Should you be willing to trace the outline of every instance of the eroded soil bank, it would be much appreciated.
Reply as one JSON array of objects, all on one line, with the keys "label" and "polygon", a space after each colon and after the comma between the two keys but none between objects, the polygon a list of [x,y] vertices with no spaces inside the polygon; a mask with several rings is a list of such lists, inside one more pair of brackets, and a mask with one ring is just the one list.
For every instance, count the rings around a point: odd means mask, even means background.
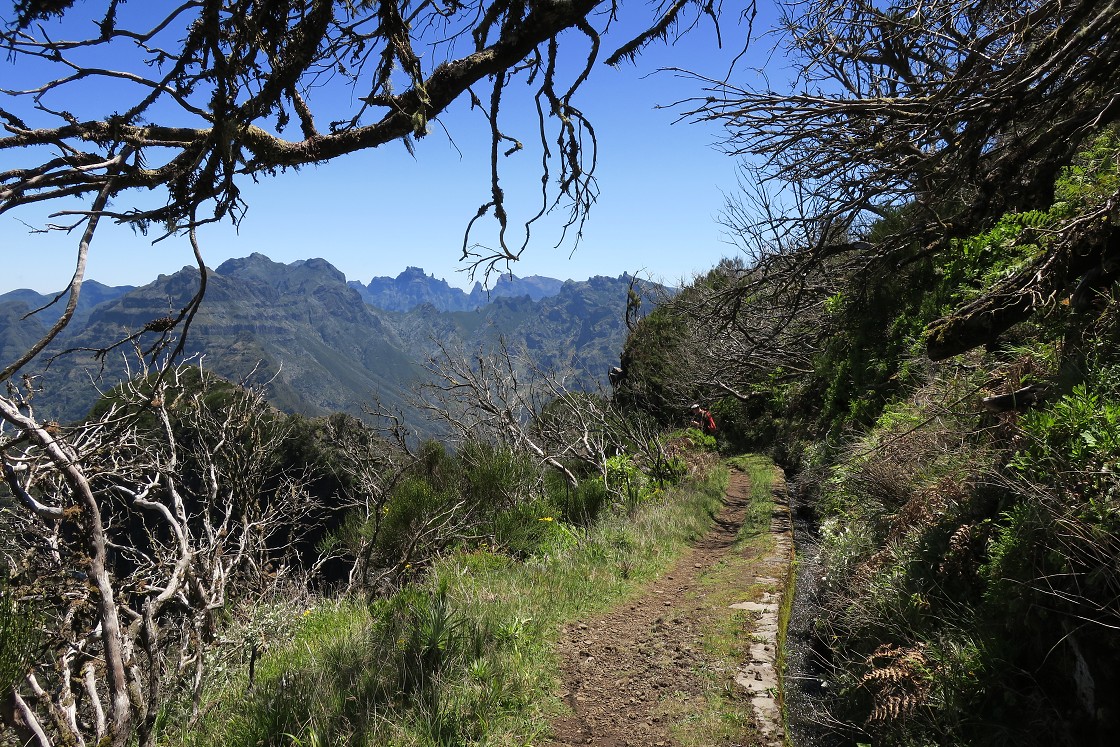
[{"label": "eroded soil bank", "polygon": [[[752,491],[748,475],[733,471],[723,505],[712,530],[669,570],[620,607],[598,617],[566,626],[561,633],[560,648],[563,659],[563,697],[572,712],[554,723],[553,747],[601,746],[737,745],[758,747],[783,744],[774,664],[778,604],[791,566],[792,542],[782,474],[776,470],[775,493],[779,498],[770,521],[741,532],[752,507]],[[718,652],[738,651],[734,662]]]}]

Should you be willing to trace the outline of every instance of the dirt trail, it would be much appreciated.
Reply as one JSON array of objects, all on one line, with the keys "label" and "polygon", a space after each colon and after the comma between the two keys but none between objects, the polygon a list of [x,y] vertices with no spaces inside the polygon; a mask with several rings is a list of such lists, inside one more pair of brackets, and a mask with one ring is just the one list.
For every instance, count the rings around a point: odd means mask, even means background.
[{"label": "dirt trail", "polygon": [[[773,667],[776,644],[778,595],[792,556],[788,508],[780,471],[775,481],[776,508],[772,522],[773,549],[750,561],[732,580],[734,607],[748,612],[734,617],[726,601],[728,589],[720,585],[720,602],[704,578],[743,556],[733,547],[750,505],[751,487],[747,475],[733,470],[723,507],[712,530],[660,578],[650,583],[639,596],[597,618],[567,626],[561,631],[560,648],[565,663],[562,694],[573,714],[555,722],[553,747],[596,745],[605,747],[678,745],[673,735],[673,725],[695,719],[714,689],[753,706],[753,723],[747,723],[725,744],[761,746],[782,745],[781,728],[776,699],[777,683]],[[723,670],[704,652],[703,641],[716,625],[741,617],[751,637],[750,653],[735,671]]]}]

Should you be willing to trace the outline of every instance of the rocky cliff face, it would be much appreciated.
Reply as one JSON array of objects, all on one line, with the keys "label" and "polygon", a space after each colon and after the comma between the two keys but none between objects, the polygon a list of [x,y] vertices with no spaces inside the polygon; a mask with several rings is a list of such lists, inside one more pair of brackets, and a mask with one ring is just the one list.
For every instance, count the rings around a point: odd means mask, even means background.
[{"label": "rocky cliff face", "polygon": [[424,305],[429,305],[441,312],[468,311],[478,309],[496,299],[525,296],[535,301],[555,295],[563,285],[563,281],[540,276],[521,278],[511,275],[500,275],[489,290],[477,281],[469,293],[449,285],[446,281],[427,274],[421,268],[409,267],[395,278],[385,277],[374,277],[366,286],[356,281],[349,281],[350,287],[356,290],[368,304],[387,311],[407,312]]}]

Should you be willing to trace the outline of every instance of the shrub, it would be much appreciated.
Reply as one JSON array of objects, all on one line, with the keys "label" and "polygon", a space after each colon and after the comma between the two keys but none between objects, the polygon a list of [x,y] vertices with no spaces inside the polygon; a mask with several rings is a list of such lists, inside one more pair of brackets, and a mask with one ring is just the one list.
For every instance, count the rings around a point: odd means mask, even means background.
[{"label": "shrub", "polygon": [[694,447],[704,451],[717,451],[717,442],[715,436],[707,434],[697,428],[691,427],[681,431],[670,435],[669,438],[673,439],[682,437],[687,439],[692,443]]},{"label": "shrub", "polygon": [[457,491],[468,503],[485,511],[500,511],[528,499],[539,477],[538,466],[524,454],[514,452],[508,449],[479,441],[467,441],[461,445],[454,459],[454,467],[457,471]]},{"label": "shrub", "polygon": [[19,604],[7,591],[0,587],[0,694],[9,692],[10,688],[23,678],[36,659],[41,641],[40,622],[35,614],[23,604]]},{"label": "shrub", "polygon": [[586,527],[594,523],[604,508],[609,507],[609,495],[605,484],[598,476],[580,481],[577,486],[573,486],[563,475],[554,472],[546,475],[546,491],[550,502],[557,507],[558,517],[569,524]]},{"label": "shrub", "polygon": [[688,464],[682,456],[676,455],[673,456],[666,456],[657,460],[649,469],[649,477],[657,482],[659,486],[676,485],[688,475]]},{"label": "shrub", "polygon": [[607,489],[620,498],[627,508],[631,508],[652,495],[654,490],[651,485],[649,478],[635,465],[629,454],[621,454],[610,457],[606,460],[606,473],[605,480]]},{"label": "shrub", "polygon": [[493,534],[495,546],[501,551],[507,553],[516,558],[524,559],[540,553],[553,545],[562,524],[557,507],[548,500],[539,499],[516,505],[498,514],[493,521]]}]

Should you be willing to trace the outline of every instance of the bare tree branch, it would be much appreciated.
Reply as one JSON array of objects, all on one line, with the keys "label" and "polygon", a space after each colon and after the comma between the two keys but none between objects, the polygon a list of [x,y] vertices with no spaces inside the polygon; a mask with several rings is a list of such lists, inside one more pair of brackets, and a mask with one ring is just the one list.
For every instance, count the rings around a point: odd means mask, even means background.
[{"label": "bare tree branch", "polygon": [[[741,87],[727,80],[706,79],[707,95],[683,102],[694,119],[721,122],[727,128],[726,151],[749,159],[743,170],[749,191],[729,203],[726,215],[731,234],[743,242],[753,269],[783,273],[793,283],[819,276],[819,267],[847,255],[856,263],[895,265],[959,251],[953,242],[987,231],[1004,213],[1051,208],[1056,178],[1088,140],[1120,120],[1120,41],[1111,30],[1120,11],[1118,0],[1032,0],[1023,3],[902,0],[891,2],[815,0],[784,5],[782,43],[797,73],[789,91]],[[1033,269],[993,289],[991,295],[939,322],[931,329],[929,354],[937,359],[991,340],[1108,260],[1114,240],[1109,221],[1090,227],[1071,222],[1062,241],[1052,243]],[[905,211],[905,225],[884,231],[881,219]],[[871,226],[880,225],[871,244]]]},{"label": "bare tree branch", "polygon": [[[143,12],[114,1],[106,1],[96,36],[72,22],[69,3],[18,12],[16,21],[0,31],[0,39],[14,63],[28,61],[26,77],[0,90],[1,152],[22,152],[21,165],[0,171],[0,213],[38,203],[99,194],[104,198],[81,216],[103,215],[146,231],[151,228],[171,234],[214,220],[240,220],[245,208],[239,185],[243,179],[319,163],[400,140],[409,148],[454,101],[468,94],[491,121],[491,198],[479,211],[498,222],[497,246],[487,249],[466,239],[463,250],[483,266],[517,259],[527,246],[530,230],[544,213],[568,204],[562,229],[579,228],[595,199],[595,133],[573,99],[599,57],[600,38],[618,8],[602,15],[603,0],[547,0],[529,3],[484,0],[446,5],[398,0],[374,3],[308,0],[280,3],[222,0],[214,2],[146,3]],[[524,222],[521,241],[508,239],[509,218],[498,176],[500,160],[523,146],[501,123],[502,94],[521,78],[535,88],[544,182],[541,211]],[[68,111],[69,93],[108,83],[125,93],[103,107]],[[714,5],[685,0],[653,11],[658,37],[688,8],[716,19]],[[158,190],[166,198],[160,206],[106,208],[126,192]],[[483,107],[471,89],[489,78],[490,103]],[[586,41],[584,63],[572,71],[567,58],[578,54],[578,36]],[[348,89],[353,105],[339,107],[338,89]],[[293,115],[298,122],[298,138],[284,137]],[[561,43],[559,37],[568,29],[578,35]],[[553,182],[549,163],[559,165]]]},{"label": "bare tree branch", "polygon": [[5,479],[36,521],[12,538],[22,543],[13,581],[41,595],[43,608],[55,611],[50,660],[38,662],[37,671],[50,685],[28,676],[25,683],[35,697],[24,701],[25,722],[41,724],[46,743],[154,744],[156,719],[169,696],[190,686],[197,709],[207,644],[216,631],[215,613],[234,599],[265,589],[291,559],[315,507],[300,473],[276,466],[273,455],[285,433],[260,394],[233,388],[212,389],[204,373],[183,366],[153,371],[141,355],[140,376],[109,394],[107,406],[89,421],[67,429],[38,422],[10,397],[0,397],[0,416],[16,433],[0,442]]}]

